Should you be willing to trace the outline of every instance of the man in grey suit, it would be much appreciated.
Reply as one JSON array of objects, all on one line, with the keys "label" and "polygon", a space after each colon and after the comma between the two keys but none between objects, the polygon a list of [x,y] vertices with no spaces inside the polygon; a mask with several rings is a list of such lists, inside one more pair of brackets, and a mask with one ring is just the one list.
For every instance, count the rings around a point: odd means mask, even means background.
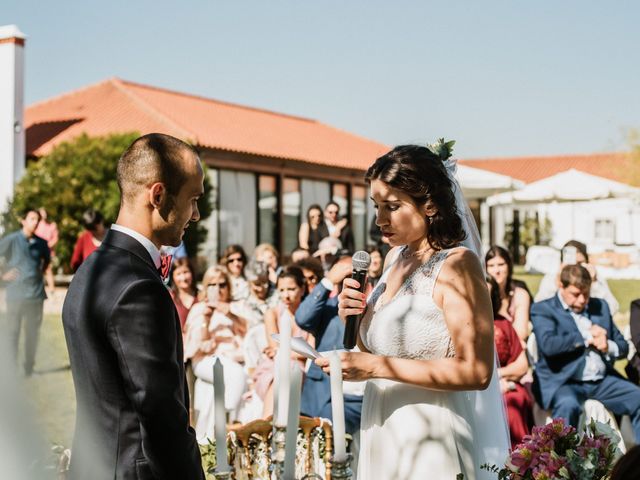
[{"label": "man in grey suit", "polygon": [[189,223],[200,219],[196,201],[203,193],[203,170],[196,151],[180,140],[161,134],[150,134],[136,139],[118,161],[117,178],[122,200],[118,217],[100,247],[81,265],[70,286],[63,308],[63,322],[76,393],[77,416],[71,463],[71,478],[75,480],[204,479],[198,447],[193,430],[189,427],[188,398],[183,363],[183,351],[180,324],[172,300],[161,279],[160,246],[165,245],[178,246]]}]

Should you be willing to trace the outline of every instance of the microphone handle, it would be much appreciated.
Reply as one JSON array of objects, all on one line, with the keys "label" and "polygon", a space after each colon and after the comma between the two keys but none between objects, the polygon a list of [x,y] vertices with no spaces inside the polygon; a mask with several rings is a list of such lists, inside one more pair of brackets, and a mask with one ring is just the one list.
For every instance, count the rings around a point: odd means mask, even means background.
[{"label": "microphone handle", "polygon": [[[355,347],[357,340],[358,331],[361,318],[361,315],[351,315],[346,318],[345,330],[343,340],[344,348],[349,350]],[[359,282],[360,286],[359,291],[364,292],[366,285],[366,280],[367,270],[353,270],[351,277]]]}]

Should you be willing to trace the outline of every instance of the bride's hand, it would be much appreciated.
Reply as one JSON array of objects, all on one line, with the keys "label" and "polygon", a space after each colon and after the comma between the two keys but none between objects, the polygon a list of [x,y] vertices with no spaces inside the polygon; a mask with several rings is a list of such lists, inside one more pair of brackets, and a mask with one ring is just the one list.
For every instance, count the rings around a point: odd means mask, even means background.
[{"label": "bride's hand", "polygon": [[[344,352],[339,354],[341,360],[342,374],[343,380],[356,381],[368,380],[375,377],[377,361],[380,357],[369,353],[361,352]],[[330,374],[329,357],[320,357],[314,361],[325,373]]]},{"label": "bride's hand", "polygon": [[344,323],[346,320],[347,316],[362,314],[366,307],[366,296],[358,290],[359,286],[359,282],[352,278],[345,278],[343,282],[343,287],[341,292],[338,297],[338,314]]}]

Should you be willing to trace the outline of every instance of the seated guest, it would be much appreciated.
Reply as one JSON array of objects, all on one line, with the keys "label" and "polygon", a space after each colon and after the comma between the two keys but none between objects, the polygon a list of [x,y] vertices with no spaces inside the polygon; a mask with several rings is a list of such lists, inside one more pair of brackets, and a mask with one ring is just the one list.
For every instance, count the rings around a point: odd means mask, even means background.
[{"label": "seated guest", "polygon": [[178,314],[183,332],[184,334],[187,316],[192,306],[198,302],[197,293],[197,289],[195,283],[195,271],[190,261],[186,256],[173,261],[171,276],[171,281],[169,290]]},{"label": "seated guest", "polygon": [[371,263],[370,263],[367,275],[367,293],[373,290],[377,284],[377,283],[383,272],[384,260],[381,250],[377,247],[372,247],[367,250],[370,255]]},{"label": "seated guest", "polygon": [[349,225],[347,217],[340,218],[340,207],[335,201],[331,201],[325,206],[324,215],[324,221],[327,227],[328,232],[330,236],[339,240],[343,248],[347,250],[351,255],[354,251],[354,241],[353,234]]},{"label": "seated guest", "polygon": [[[203,275],[203,290],[199,302],[192,307],[187,317],[184,350],[185,362],[191,360],[195,377],[207,384],[213,384],[213,366],[216,358],[220,358],[225,370],[225,406],[228,411],[236,411],[240,405],[242,394],[247,390],[248,378],[244,372],[243,339],[246,332],[246,320],[235,313],[235,304],[231,302],[232,294],[230,279],[225,269],[220,266],[212,266]],[[208,416],[212,399],[212,387],[200,388],[196,382],[194,397],[194,408],[199,414],[196,424],[196,430],[199,439],[207,432]]]},{"label": "seated guest", "polygon": [[576,240],[567,241],[561,250],[561,263],[558,270],[545,274],[539,286],[538,291],[535,297],[536,302],[544,300],[553,297],[559,289],[559,275],[562,268],[574,260],[564,258],[568,248],[575,250],[575,263],[584,266],[589,272],[592,279],[590,296],[596,298],[601,298],[607,302],[612,317],[619,311],[619,304],[609,287],[606,279],[598,276],[595,266],[589,264],[589,258],[587,252],[587,248],[585,244]]},{"label": "seated guest", "polygon": [[85,230],[79,236],[74,247],[71,260],[71,267],[73,272],[76,272],[84,260],[100,246],[107,232],[104,222],[104,219],[101,213],[92,209],[85,211],[82,218]]},{"label": "seated guest", "polygon": [[233,300],[235,301],[244,299],[249,296],[249,286],[244,274],[244,270],[247,263],[247,256],[242,246],[236,244],[232,244],[225,249],[219,263],[227,268],[232,283],[231,288],[233,292]]},{"label": "seated guest", "polygon": [[[277,287],[280,299],[279,305],[275,308],[269,310],[265,316],[265,325],[267,345],[264,355],[256,369],[253,379],[255,384],[255,391],[263,401],[263,417],[265,418],[273,414],[273,387],[275,359],[278,348],[278,344],[271,335],[280,333],[279,328],[280,318],[285,315],[289,316],[291,320],[291,337],[301,337],[312,346],[316,345],[313,336],[299,328],[294,321],[293,317],[302,300],[306,295],[306,285],[301,269],[295,266],[288,266],[282,270],[277,279]],[[292,351],[291,360],[293,364],[304,370],[306,358]]]},{"label": "seated guest", "polygon": [[249,283],[250,292],[249,297],[238,302],[238,313],[247,320],[249,329],[258,325],[264,324],[264,316],[269,309],[275,307],[278,301],[278,296],[276,291],[270,289],[269,278],[269,271],[267,265],[261,262],[251,262],[245,270],[245,274],[246,278]]},{"label": "seated guest", "polygon": [[511,322],[523,345],[524,345],[529,335],[530,327],[530,315],[531,297],[526,289],[516,284],[513,278],[513,264],[509,252],[505,249],[499,246],[494,245],[488,251],[485,256],[485,266],[487,274],[494,278],[499,288],[500,297],[499,312],[502,318],[506,319]]},{"label": "seated guest", "polygon": [[[332,291],[341,285],[343,280],[352,273],[351,257],[345,257],[336,263],[302,302],[296,312],[295,317],[297,325],[312,334],[316,340],[317,351],[326,351],[343,348],[344,326],[338,315],[338,296],[329,297]],[[305,415],[332,419],[330,378],[316,364],[312,363],[304,379],[301,401],[301,412]],[[358,391],[359,385],[352,382],[345,382],[344,387],[345,391],[344,400],[346,430],[351,433],[359,431],[362,403],[362,391]]]},{"label": "seated guest", "polygon": [[553,417],[562,417],[570,424],[577,428],[584,401],[588,399],[598,400],[615,415],[630,415],[636,442],[640,442],[640,388],[619,375],[612,364],[616,359],[626,357],[629,345],[613,322],[607,303],[603,299],[589,298],[592,278],[587,269],[580,265],[566,265],[560,273],[560,289],[554,297],[534,304],[532,308],[532,321],[538,347],[539,358],[534,371],[534,392],[540,404],[546,409],[551,409]]},{"label": "seated guest", "polygon": [[521,443],[525,435],[530,434],[533,423],[533,402],[529,393],[520,383],[521,380],[528,371],[528,361],[520,340],[510,321],[500,315],[499,310],[502,304],[500,294],[499,286],[493,277],[487,275],[487,282],[491,296],[494,319],[494,336],[496,351],[499,362],[498,374],[500,379],[500,386],[507,410],[511,442],[512,448]]},{"label": "seated guest", "polygon": [[279,256],[277,250],[270,243],[265,243],[255,246],[253,257],[255,261],[263,263],[268,266],[269,274],[269,280],[274,288],[280,271],[279,262]]},{"label": "seated guest", "polygon": [[630,359],[628,364],[625,368],[625,371],[629,380],[636,384],[640,384],[640,304],[640,299],[636,299],[631,302],[630,309],[630,330],[631,342],[635,351]]},{"label": "seated guest", "polygon": [[298,247],[292,251],[290,257],[290,262],[293,264],[303,259],[307,258],[311,255],[310,254],[309,250],[301,247]]},{"label": "seated guest", "polygon": [[301,224],[298,234],[299,247],[306,250],[311,254],[315,253],[318,250],[320,241],[329,235],[329,231],[325,223],[322,208],[316,204],[311,204],[307,210],[307,222]]},{"label": "seated guest", "polygon": [[307,289],[307,294],[311,293],[318,283],[324,276],[324,273],[321,262],[317,258],[309,257],[299,261],[294,264],[295,265],[302,269],[303,274],[305,278]]}]

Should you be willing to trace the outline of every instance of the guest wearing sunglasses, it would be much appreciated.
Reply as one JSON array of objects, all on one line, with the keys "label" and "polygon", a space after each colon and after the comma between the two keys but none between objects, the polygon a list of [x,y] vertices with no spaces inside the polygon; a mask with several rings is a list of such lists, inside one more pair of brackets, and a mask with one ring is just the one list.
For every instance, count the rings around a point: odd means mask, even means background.
[{"label": "guest wearing sunglasses", "polygon": [[235,301],[245,299],[249,296],[250,290],[244,272],[247,262],[247,256],[242,246],[233,243],[226,248],[220,260],[220,264],[226,267],[231,279],[232,288],[233,294],[232,299]]}]

